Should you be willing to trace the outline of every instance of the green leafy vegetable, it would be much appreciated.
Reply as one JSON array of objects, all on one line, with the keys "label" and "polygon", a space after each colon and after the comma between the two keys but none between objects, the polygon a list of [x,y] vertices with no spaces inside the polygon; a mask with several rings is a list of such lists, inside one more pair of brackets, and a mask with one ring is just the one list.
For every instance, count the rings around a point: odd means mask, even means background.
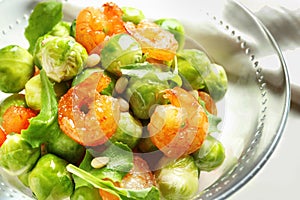
[{"label": "green leafy vegetable", "polygon": [[104,190],[114,194],[120,198],[120,199],[133,200],[145,199],[148,200],[154,200],[159,199],[159,192],[157,188],[155,186],[140,190],[134,190],[121,188],[114,186],[112,182],[103,180],[94,176],[90,173],[86,172],[86,171],[75,166],[71,164],[70,164],[68,165],[67,166],[67,170],[71,173],[72,173],[88,182],[94,186],[94,187],[103,189]]},{"label": "green leafy vegetable", "polygon": [[21,135],[27,142],[31,144],[33,148],[40,146],[41,144],[51,140],[53,138],[57,138],[61,131],[57,119],[57,115],[58,109],[56,97],[53,85],[48,78],[44,70],[41,70],[40,73],[42,88],[41,95],[42,101],[42,105],[40,113],[35,117],[30,119],[30,125],[26,130],[22,130]]},{"label": "green leafy vegetable", "polygon": [[29,50],[32,54],[36,42],[39,37],[44,35],[50,31],[57,23],[61,21],[63,16],[62,9],[62,4],[61,2],[53,1],[45,1],[37,4],[34,9],[28,21],[29,23],[25,30],[25,36],[28,41],[30,45]]},{"label": "green leafy vegetable", "polygon": [[[86,151],[86,154],[84,158],[79,167],[82,169],[87,171],[101,179],[107,178],[113,181],[117,182],[121,181],[124,176],[132,169],[133,165],[133,154],[130,149],[127,145],[117,142],[114,143],[111,143],[103,152],[99,153],[93,152],[92,150]],[[91,166],[91,163],[92,159],[96,156],[100,156],[109,157],[109,162],[105,167],[98,169],[96,169]],[[76,180],[75,176],[76,187],[81,185],[85,185],[85,183],[82,183],[82,180]]]}]

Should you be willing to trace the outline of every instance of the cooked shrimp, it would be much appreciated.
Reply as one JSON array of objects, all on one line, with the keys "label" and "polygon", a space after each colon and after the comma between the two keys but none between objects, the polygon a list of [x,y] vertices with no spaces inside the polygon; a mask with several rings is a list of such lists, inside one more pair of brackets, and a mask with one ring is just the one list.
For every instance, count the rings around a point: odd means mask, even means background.
[{"label": "cooked shrimp", "polygon": [[29,119],[36,116],[37,114],[37,112],[29,108],[26,108],[22,106],[12,106],[8,108],[3,115],[3,119],[2,124],[3,129],[6,134],[13,133],[21,133],[21,130],[27,129],[29,125]]},{"label": "cooked shrimp", "polygon": [[[134,164],[132,169],[125,176],[121,181],[120,183],[114,184],[117,186],[123,188],[136,190],[140,190],[148,188],[153,186],[156,184],[154,175],[153,174],[150,170],[148,164],[145,160],[138,156],[134,156]],[[109,200],[114,200],[119,198],[110,193],[100,189],[100,194],[102,198],[102,199]]]},{"label": "cooked shrimp", "polygon": [[120,187],[124,188],[131,189],[139,190],[151,187],[155,185],[155,180],[154,176],[151,171],[149,167],[147,162],[145,160],[138,156],[134,156],[134,165],[132,169],[129,172],[122,180],[120,184]]},{"label": "cooked shrimp", "polygon": [[102,95],[99,93],[110,84],[110,78],[102,73],[96,72],[81,83],[74,87],[73,87],[60,99],[58,107],[58,120],[60,127],[64,133],[79,143],[86,146],[93,146],[102,144],[105,142],[115,133],[120,116],[120,108],[118,100],[110,96]]},{"label": "cooked shrimp", "polygon": [[0,147],[1,147],[3,143],[4,143],[6,139],[6,135],[4,131],[3,132],[1,125],[0,127]]},{"label": "cooked shrimp", "polygon": [[158,105],[155,110],[150,119],[150,123],[148,125],[148,129],[150,134],[150,138],[154,145],[158,147],[167,157],[178,157],[192,153],[200,148],[207,134],[208,128],[208,119],[202,107],[193,95],[181,88],[176,87],[173,89],[169,89],[165,91],[165,97],[170,100],[171,104],[167,105]]},{"label": "cooked shrimp", "polygon": [[87,50],[88,54],[103,42],[106,36],[110,36],[114,34],[126,32],[122,18],[122,11],[116,4],[112,3],[106,3],[101,7],[103,8],[88,7],[82,10],[77,17],[76,22],[76,36],[75,34],[76,41],[83,45]]},{"label": "cooked shrimp", "polygon": [[141,21],[136,27],[132,22],[127,22],[125,25],[127,32],[135,38],[141,45],[143,53],[147,54],[150,58],[159,60],[168,61],[172,60],[174,57],[178,48],[178,43],[173,34],[172,34],[166,30],[163,29],[156,24],[152,22],[146,21]]},{"label": "cooked shrimp", "polygon": [[201,100],[205,102],[205,107],[208,112],[214,115],[217,115],[217,108],[215,103],[211,96],[207,93],[202,91],[198,91],[198,96],[199,96]]}]

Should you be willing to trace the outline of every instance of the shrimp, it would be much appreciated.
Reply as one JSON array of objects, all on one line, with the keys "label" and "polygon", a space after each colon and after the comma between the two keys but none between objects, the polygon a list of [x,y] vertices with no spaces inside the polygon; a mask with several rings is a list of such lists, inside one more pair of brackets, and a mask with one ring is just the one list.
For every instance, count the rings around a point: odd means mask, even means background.
[{"label": "shrimp", "polygon": [[37,112],[30,108],[26,108],[22,106],[10,106],[5,112],[3,115],[2,127],[4,131],[6,134],[13,133],[21,133],[21,130],[27,129],[30,123],[29,120],[37,115]]},{"label": "shrimp", "polygon": [[81,83],[71,88],[60,100],[58,106],[58,120],[60,127],[64,133],[80,144],[86,146],[93,146],[100,145],[107,141],[115,132],[117,128],[120,115],[120,106],[118,100],[110,96],[99,94],[103,89],[107,87],[110,82],[110,78],[102,73],[96,72]]},{"label": "shrimp", "polygon": [[122,10],[113,2],[103,4],[102,8],[88,7],[80,11],[76,19],[76,32],[75,37],[76,41],[85,47],[88,53],[90,53],[97,47],[105,40],[106,36],[111,36],[114,34],[122,33],[126,32],[122,18]]},{"label": "shrimp", "polygon": [[171,104],[165,105],[158,105],[155,109],[154,113],[151,115],[150,122],[147,127],[150,135],[150,138],[154,145],[160,149],[167,157],[178,158],[178,157],[192,153],[199,149],[206,137],[208,129],[208,119],[204,110],[197,100],[193,95],[181,88],[176,87],[172,89],[165,90],[165,94],[164,96],[170,100]]},{"label": "shrimp", "polygon": [[[123,188],[136,190],[140,190],[154,186],[156,183],[155,178],[153,174],[150,170],[148,164],[144,159],[139,156],[134,156],[133,164],[134,164],[132,169],[124,176],[120,183],[115,183],[116,186]],[[99,191],[102,198],[102,199],[107,200],[115,200],[120,199],[114,195],[110,193],[100,189]]]},{"label": "shrimp", "polygon": [[198,91],[198,96],[199,96],[201,100],[205,102],[205,107],[208,112],[214,115],[217,115],[217,108],[215,103],[211,96],[207,93],[202,91]]},{"label": "shrimp", "polygon": [[4,131],[5,130],[2,130],[1,126],[0,129],[0,147],[1,147],[3,143],[4,143],[6,139],[6,135]]},{"label": "shrimp", "polygon": [[142,158],[139,156],[134,155],[134,165],[132,169],[129,172],[122,180],[120,184],[120,187],[124,188],[131,189],[139,190],[151,187],[155,185],[156,184],[154,176],[152,172],[151,172],[147,162]]},{"label": "shrimp", "polygon": [[132,22],[127,22],[125,25],[127,32],[135,38],[141,45],[143,53],[147,54],[150,58],[165,61],[169,61],[173,59],[176,54],[176,50],[178,49],[178,43],[173,34],[163,29],[155,23],[143,20],[136,27]]}]

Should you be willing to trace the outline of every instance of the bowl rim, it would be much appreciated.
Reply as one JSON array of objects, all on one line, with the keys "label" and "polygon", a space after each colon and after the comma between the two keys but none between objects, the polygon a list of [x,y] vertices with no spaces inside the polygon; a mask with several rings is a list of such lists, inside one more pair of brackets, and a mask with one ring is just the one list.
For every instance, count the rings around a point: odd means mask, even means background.
[{"label": "bowl rim", "polygon": [[[291,102],[290,104],[291,98],[291,88],[289,75],[288,68],[286,64],[285,59],[279,45],[271,33],[265,25],[256,17],[254,13],[240,2],[236,0],[226,0],[229,2],[234,4],[248,15],[249,15],[255,24],[262,30],[264,35],[269,39],[270,44],[273,48],[277,55],[281,64],[281,68],[283,72],[284,81],[285,89],[286,94],[285,94],[283,111],[277,131],[274,138],[267,151],[257,163],[258,164],[248,171],[250,172],[245,176],[231,188],[227,190],[221,195],[213,199],[218,200],[225,199],[233,195],[249,182],[263,167],[267,162],[272,155],[279,143],[284,131],[285,127],[287,123],[288,115],[290,110]],[[201,196],[197,199],[202,199],[202,193]]]}]

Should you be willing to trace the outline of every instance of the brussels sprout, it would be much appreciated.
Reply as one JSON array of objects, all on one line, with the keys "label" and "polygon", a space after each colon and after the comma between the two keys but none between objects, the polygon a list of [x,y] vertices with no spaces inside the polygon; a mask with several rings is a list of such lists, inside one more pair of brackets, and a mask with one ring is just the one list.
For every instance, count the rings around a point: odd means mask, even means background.
[{"label": "brussels sprout", "polygon": [[38,40],[34,50],[35,64],[38,66],[43,68],[46,72],[48,77],[57,82],[69,80],[76,76],[82,69],[85,63],[88,56],[86,49],[80,44],[76,42],[74,38],[70,37],[65,37],[51,36],[47,35],[40,38]]},{"label": "brussels sprout", "polygon": [[205,53],[199,50],[195,49],[186,49],[178,52],[178,60],[177,64],[179,73],[183,78],[185,88],[190,89],[199,90],[203,90],[209,93],[212,98],[216,101],[220,100],[225,94],[227,90],[227,77],[225,71],[222,66],[215,64],[211,63],[209,59]]},{"label": "brussels sprout", "polygon": [[27,105],[31,108],[35,110],[40,110],[41,108],[41,83],[40,76],[39,75],[32,77],[25,85],[25,97]]},{"label": "brussels sprout", "polygon": [[214,100],[217,101],[223,98],[227,90],[228,81],[227,80],[227,76],[225,71],[223,67],[219,65],[215,64],[211,64],[210,67],[210,73],[208,74],[204,77],[206,86],[205,89],[205,91],[209,93]]},{"label": "brussels sprout", "polygon": [[25,99],[25,95],[23,94],[22,94],[17,93],[13,94],[4,99],[0,104],[0,125],[3,119],[2,118],[2,117],[6,110],[11,106],[18,106],[27,107],[27,105]]},{"label": "brussels sprout", "polygon": [[129,112],[123,112],[120,114],[120,118],[117,130],[116,131],[112,137],[109,140],[113,142],[118,141],[128,145],[132,150],[135,147],[139,140],[142,134],[142,127],[141,123],[134,118]]},{"label": "brussels sprout", "polygon": [[31,54],[25,49],[19,46],[15,45],[10,45],[0,49],[0,91],[7,93],[16,93],[24,89],[26,82],[33,76],[34,72],[33,58]]},{"label": "brussels sprout", "polygon": [[197,90],[205,88],[205,81],[202,76],[202,74],[207,73],[209,70],[209,66],[211,62],[204,52],[194,49],[186,49],[184,50],[179,52],[178,55],[178,59],[177,61],[179,73],[183,78],[183,86],[188,89],[192,89]]},{"label": "brussels sprout", "polygon": [[140,151],[145,153],[150,152],[158,151],[158,149],[153,143],[150,138],[150,136],[146,125],[143,129],[143,136],[140,140],[138,144],[138,148]]},{"label": "brussels sprout", "polygon": [[61,21],[59,23],[55,25],[51,31],[46,34],[48,34],[53,36],[57,36],[64,37],[70,36],[71,26],[71,24],[69,22]]},{"label": "brussels sprout", "polygon": [[201,148],[192,154],[195,160],[195,162],[200,171],[208,171],[208,172],[213,170],[220,166],[223,162],[225,158],[225,151],[223,146],[222,143],[210,135],[208,135],[201,147]]},{"label": "brussels sprout", "polygon": [[85,151],[85,148],[79,144],[77,143],[65,134],[62,132],[61,132],[58,137],[54,138],[46,145],[47,151],[48,152],[56,155],[64,159],[69,162],[74,164],[78,164],[82,159],[84,155]]},{"label": "brussels sprout", "polygon": [[71,198],[71,200],[102,200],[102,199],[99,193],[99,189],[86,186],[82,186],[78,188],[76,188],[76,189],[72,195]]},{"label": "brussels sprout", "polygon": [[185,31],[184,27],[181,23],[181,22],[176,19],[171,18],[167,18],[163,19],[159,19],[153,22],[159,25],[161,27],[167,30],[173,34],[178,43],[178,50],[182,50],[184,46],[185,42]]},{"label": "brussels sprout", "polygon": [[15,175],[19,175],[27,172],[32,169],[32,168],[36,163],[38,159],[40,156],[40,148],[32,148],[30,144],[23,140],[20,134],[8,134],[6,140],[3,144],[0,149],[0,166],[9,173]]},{"label": "brussels sprout", "polygon": [[137,80],[133,78],[130,79],[128,86],[129,89],[126,90],[126,95],[134,115],[135,116],[140,119],[149,119],[150,115],[151,107],[154,106],[160,102],[159,96],[158,94],[163,90],[168,88],[168,84],[158,81],[155,75],[154,74],[150,74],[141,79]]},{"label": "brussels sprout", "polygon": [[100,55],[101,59],[101,62],[104,69],[117,76],[121,76],[121,73],[120,68],[125,65],[136,63],[141,61],[142,57],[142,52],[140,44],[131,36],[127,34],[118,34],[113,36],[105,43]]},{"label": "brussels sprout", "polygon": [[171,160],[164,157],[159,163],[162,168],[155,172],[156,181],[162,197],[167,200],[179,199],[184,200],[188,200],[192,198],[198,190],[199,183],[198,178],[198,169],[194,162],[193,158],[190,156],[185,156],[175,160]]},{"label": "brussels sprout", "polygon": [[[95,72],[103,72],[103,69],[102,69],[98,67],[94,67],[92,68],[86,68],[73,79],[72,86],[73,86],[77,85],[83,81],[88,77]],[[105,95],[112,96],[113,90],[115,86],[116,80],[115,78],[105,71],[104,70],[104,74],[108,75],[110,77],[111,81],[108,86],[108,87],[102,90],[101,93],[101,94]]]},{"label": "brussels sprout", "polygon": [[123,14],[122,16],[122,20],[126,22],[129,21],[129,22],[133,22],[134,24],[138,24],[141,20],[145,19],[145,17],[142,11],[136,8],[130,7],[122,7]]},{"label": "brussels sprout", "polygon": [[48,199],[46,200],[55,199],[65,199],[70,197],[73,193],[74,185],[71,175],[66,169],[67,162],[64,160],[52,154],[46,154],[40,158],[36,165],[33,169],[29,175],[28,180],[30,188],[37,198],[37,199],[41,200]]},{"label": "brussels sprout", "polygon": [[[29,107],[35,110],[40,110],[41,108],[42,103],[41,100],[41,91],[42,89],[40,75],[37,75],[33,77],[26,83],[25,88],[25,96],[26,102],[28,106]],[[68,86],[66,82],[62,82],[58,83],[55,82],[54,85],[54,89],[58,100],[63,94],[65,94],[69,87]]]},{"label": "brussels sprout", "polygon": [[125,98],[129,103],[132,110],[134,116],[140,119],[149,119],[152,106],[154,106],[157,104],[161,104],[166,103],[162,97],[161,91],[166,89],[170,87],[168,82],[174,80],[174,74],[167,72],[162,72],[160,68],[154,64],[146,63],[137,63],[135,64],[126,66],[122,69],[122,73],[127,76],[129,76],[129,80],[128,85],[124,93]]},{"label": "brussels sprout", "polygon": [[28,176],[29,178],[30,171],[25,173],[24,173],[18,176],[18,178],[24,186],[29,187]]}]

